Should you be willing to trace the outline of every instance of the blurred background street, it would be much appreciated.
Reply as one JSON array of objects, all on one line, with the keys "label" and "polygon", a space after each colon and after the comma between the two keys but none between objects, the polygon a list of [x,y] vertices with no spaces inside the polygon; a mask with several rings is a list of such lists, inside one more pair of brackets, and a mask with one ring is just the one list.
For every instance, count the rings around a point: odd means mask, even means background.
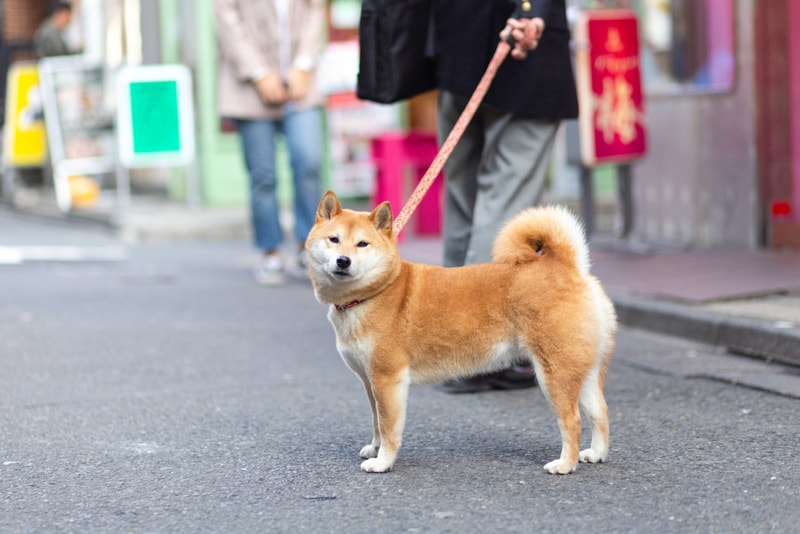
[{"label": "blurred background street", "polygon": [[[612,446],[608,464],[581,466],[571,477],[546,476],[541,466],[560,454],[557,424],[539,390],[451,396],[429,386],[412,390],[404,445],[393,474],[361,474],[357,453],[370,437],[370,414],[362,387],[336,353],[333,332],[306,279],[297,272],[281,287],[256,286],[251,272],[259,259],[250,235],[248,175],[235,125],[218,111],[219,55],[212,0],[74,0],[63,35],[69,54],[53,58],[38,51],[37,31],[52,21],[50,0],[0,0],[0,123],[2,127],[0,205],[0,532],[796,532],[800,523],[800,470],[796,469],[800,423],[800,2],[741,0],[565,0],[572,38],[587,37],[589,20],[634,20],[623,36],[612,22],[604,41],[573,42],[575,71],[594,76],[593,65],[625,65],[642,84],[636,99],[580,92],[580,121],[566,121],[556,135],[544,201],[566,205],[580,215],[590,235],[593,270],[614,300],[621,326],[605,392],[610,409]],[[323,182],[351,207],[365,210],[390,197],[396,214],[436,152],[437,91],[386,105],[359,100],[356,95],[361,0],[327,1],[326,38],[316,80],[325,96]],[[442,262],[442,191],[434,186],[404,232],[400,251],[411,262]],[[286,144],[277,144],[277,188],[284,231],[291,228],[292,181]],[[610,155],[585,150],[600,138],[633,151]],[[592,62],[584,52],[612,48],[630,55]]]}]

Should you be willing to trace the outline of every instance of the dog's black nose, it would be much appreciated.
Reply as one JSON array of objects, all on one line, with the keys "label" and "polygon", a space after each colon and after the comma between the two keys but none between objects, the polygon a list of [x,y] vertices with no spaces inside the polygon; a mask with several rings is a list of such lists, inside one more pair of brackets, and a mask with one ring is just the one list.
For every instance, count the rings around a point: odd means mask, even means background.
[{"label": "dog's black nose", "polygon": [[348,269],[351,264],[351,260],[349,257],[345,256],[341,256],[337,258],[336,262],[338,267],[342,269]]}]

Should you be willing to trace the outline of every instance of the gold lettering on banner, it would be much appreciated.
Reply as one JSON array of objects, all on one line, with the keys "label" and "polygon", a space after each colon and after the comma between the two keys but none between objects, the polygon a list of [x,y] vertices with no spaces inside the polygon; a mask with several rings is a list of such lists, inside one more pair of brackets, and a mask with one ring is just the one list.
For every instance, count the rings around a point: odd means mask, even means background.
[{"label": "gold lettering on banner", "polygon": [[621,38],[618,28],[610,28],[607,37],[605,45],[605,49],[611,53],[619,53],[624,49],[624,45]]},{"label": "gold lettering on banner", "polygon": [[602,55],[595,58],[593,68],[598,71],[606,71],[615,74],[623,74],[628,71],[636,69],[639,67],[639,58],[636,56],[616,57],[609,55]]}]

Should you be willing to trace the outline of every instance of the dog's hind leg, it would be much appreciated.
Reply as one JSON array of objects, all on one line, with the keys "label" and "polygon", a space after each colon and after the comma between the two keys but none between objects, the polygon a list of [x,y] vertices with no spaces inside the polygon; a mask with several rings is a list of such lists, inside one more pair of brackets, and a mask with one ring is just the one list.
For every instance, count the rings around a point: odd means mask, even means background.
[{"label": "dog's hind leg", "polygon": [[566,474],[574,472],[577,466],[579,457],[579,448],[581,425],[581,420],[578,407],[577,396],[565,395],[559,392],[550,399],[557,417],[562,439],[562,448],[560,458],[546,464],[543,469],[552,474]]},{"label": "dog's hind leg", "polygon": [[580,452],[579,458],[581,462],[596,463],[603,462],[607,457],[609,449],[609,434],[608,411],[602,390],[604,380],[605,368],[601,364],[593,369],[583,384],[580,395],[580,405],[589,418],[591,426],[591,447]]},{"label": "dog's hind leg", "polygon": [[379,431],[379,446],[376,457],[365,460],[361,465],[362,470],[368,472],[386,472],[392,469],[402,442],[402,437],[405,421],[407,397],[410,384],[410,374],[407,367],[401,371],[389,373],[374,373],[371,379],[372,390],[377,416],[377,423]]},{"label": "dog's hind leg", "polygon": [[582,376],[572,376],[578,373],[574,370],[549,366],[540,357],[534,357],[534,364],[540,388],[545,395],[557,417],[562,441],[562,448],[560,458],[546,464],[543,469],[552,474],[566,474],[574,472],[577,466],[579,459],[581,420],[579,409],[580,385]]}]

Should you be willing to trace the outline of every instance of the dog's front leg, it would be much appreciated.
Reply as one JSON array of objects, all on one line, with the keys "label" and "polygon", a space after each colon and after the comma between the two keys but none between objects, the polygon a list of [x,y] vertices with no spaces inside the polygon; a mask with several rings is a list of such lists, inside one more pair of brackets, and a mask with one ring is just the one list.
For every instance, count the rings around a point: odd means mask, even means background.
[{"label": "dog's front leg", "polygon": [[360,452],[360,457],[366,459],[377,457],[381,442],[380,435],[380,431],[378,423],[378,414],[375,397],[371,386],[369,378],[366,373],[357,373],[362,380],[370,405],[372,417],[372,427],[373,431],[371,443],[363,447]]},{"label": "dog's front leg", "polygon": [[410,380],[409,370],[406,368],[401,371],[373,373],[371,381],[372,389],[372,397],[377,414],[377,422],[379,434],[379,445],[377,457],[365,460],[361,465],[362,470],[368,472],[386,472],[392,469],[402,441],[402,436],[405,420],[407,398]]}]

